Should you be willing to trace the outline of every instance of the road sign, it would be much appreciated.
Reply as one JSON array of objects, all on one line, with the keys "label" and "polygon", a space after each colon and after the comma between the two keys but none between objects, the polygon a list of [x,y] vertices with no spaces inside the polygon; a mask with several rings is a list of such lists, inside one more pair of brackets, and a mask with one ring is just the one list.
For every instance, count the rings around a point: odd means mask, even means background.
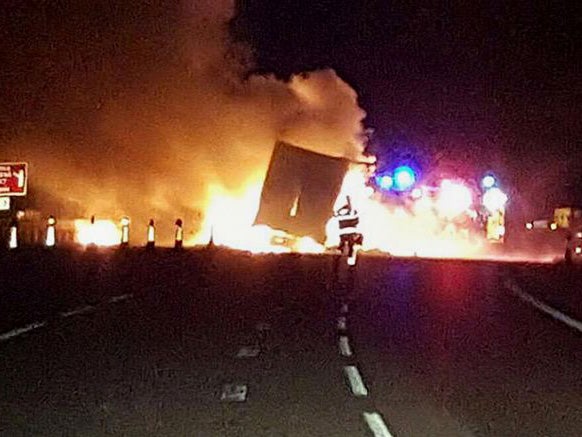
[{"label": "road sign", "polygon": [[0,197],[0,211],[9,211],[10,209],[10,197]]},{"label": "road sign", "polygon": [[0,163],[0,196],[25,196],[27,192],[28,167],[26,163]]}]

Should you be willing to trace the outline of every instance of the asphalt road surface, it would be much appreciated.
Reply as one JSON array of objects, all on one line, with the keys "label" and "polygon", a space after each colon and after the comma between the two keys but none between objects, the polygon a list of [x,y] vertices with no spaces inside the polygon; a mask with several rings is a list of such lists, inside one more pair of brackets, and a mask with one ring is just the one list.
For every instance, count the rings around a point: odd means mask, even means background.
[{"label": "asphalt road surface", "polygon": [[406,260],[361,256],[353,269],[331,256],[253,255],[222,250],[173,252],[169,250],[91,252],[27,250],[0,256],[0,436],[578,436],[582,436],[582,272],[557,266],[450,261]]}]

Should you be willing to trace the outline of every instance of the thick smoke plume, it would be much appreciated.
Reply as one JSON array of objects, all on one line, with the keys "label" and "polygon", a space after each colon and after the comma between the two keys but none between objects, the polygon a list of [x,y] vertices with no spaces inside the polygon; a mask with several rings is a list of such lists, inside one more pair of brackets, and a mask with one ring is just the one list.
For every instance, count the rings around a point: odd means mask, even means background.
[{"label": "thick smoke plume", "polygon": [[85,8],[72,1],[70,8],[80,14],[65,28],[50,35],[51,19],[58,21],[57,12],[44,11],[50,15],[43,22],[49,32],[49,41],[39,49],[30,49],[45,63],[43,68],[28,65],[34,70],[28,87],[15,96],[25,102],[27,97],[34,100],[14,123],[18,127],[3,141],[1,159],[30,161],[32,187],[41,210],[48,206],[40,200],[50,198],[71,217],[96,215],[116,219],[124,215],[130,215],[134,223],[145,224],[150,216],[162,221],[169,230],[175,217],[185,218],[191,229],[203,218],[208,199],[208,186],[219,185],[235,193],[251,182],[263,179],[275,140],[283,140],[330,155],[359,159],[363,150],[363,111],[358,105],[356,92],[331,70],[308,72],[283,81],[269,75],[254,75],[251,51],[244,44],[233,42],[229,35],[229,22],[236,12],[233,1],[198,0],[183,4],[174,10],[167,10],[164,4],[143,6],[137,10],[107,11],[105,6]]}]

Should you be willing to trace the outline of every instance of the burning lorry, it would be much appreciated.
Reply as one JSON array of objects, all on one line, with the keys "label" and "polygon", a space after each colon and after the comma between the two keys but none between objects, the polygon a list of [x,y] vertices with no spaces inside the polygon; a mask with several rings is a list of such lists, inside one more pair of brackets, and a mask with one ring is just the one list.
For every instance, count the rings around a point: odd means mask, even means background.
[{"label": "burning lorry", "polygon": [[294,236],[310,237],[322,246],[326,240],[326,225],[332,213],[344,179],[349,167],[349,160],[331,157],[304,149],[279,141],[275,146],[263,186],[259,208],[254,225],[266,225],[281,232],[275,234],[273,243],[285,245],[294,245]]},{"label": "burning lorry", "polygon": [[[275,146],[262,189],[259,208],[254,223],[255,227],[263,226],[273,230],[271,244],[286,247],[290,250],[303,251],[298,242],[310,240],[317,253],[337,246],[339,242],[338,227],[333,216],[349,199],[360,215],[358,232],[363,233],[363,249],[384,252],[402,256],[459,257],[479,256],[491,242],[502,243],[505,234],[504,217],[507,197],[489,177],[481,191],[462,180],[451,178],[440,180],[438,184],[430,184],[426,181],[416,181],[410,169],[398,167],[392,175],[376,174],[373,165],[319,154],[290,144],[279,142]],[[389,182],[400,185],[397,195],[387,195]]]}]

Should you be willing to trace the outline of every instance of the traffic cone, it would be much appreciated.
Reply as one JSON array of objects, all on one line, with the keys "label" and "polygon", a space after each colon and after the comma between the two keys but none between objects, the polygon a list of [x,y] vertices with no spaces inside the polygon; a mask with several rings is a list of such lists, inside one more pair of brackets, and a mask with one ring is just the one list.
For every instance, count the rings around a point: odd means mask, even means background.
[{"label": "traffic cone", "polygon": [[177,219],[175,223],[176,228],[175,231],[175,243],[174,247],[177,251],[183,248],[183,223],[181,219]]},{"label": "traffic cone", "polygon": [[123,248],[127,248],[129,245],[129,230],[130,220],[128,217],[124,216],[121,220],[121,238],[120,247]]},{"label": "traffic cone", "polygon": [[95,235],[95,215],[90,216],[90,227],[91,225],[90,234],[91,238],[89,244],[88,243],[85,250],[94,251],[98,248],[97,247]]},{"label": "traffic cone", "polygon": [[146,249],[154,249],[155,245],[155,231],[154,220],[150,219],[148,226],[147,233],[147,240]]},{"label": "traffic cone", "polygon": [[8,246],[10,250],[13,250],[18,248],[18,226],[16,220],[13,220],[10,226],[9,235],[9,239]]},{"label": "traffic cone", "polygon": [[214,248],[215,245],[214,240],[214,229],[212,225],[210,231],[210,236],[209,241],[207,245],[207,248],[210,249]]},{"label": "traffic cone", "polygon": [[51,248],[55,247],[56,243],[56,219],[52,215],[48,217],[47,224],[47,229],[46,233],[45,246],[49,248]]}]

